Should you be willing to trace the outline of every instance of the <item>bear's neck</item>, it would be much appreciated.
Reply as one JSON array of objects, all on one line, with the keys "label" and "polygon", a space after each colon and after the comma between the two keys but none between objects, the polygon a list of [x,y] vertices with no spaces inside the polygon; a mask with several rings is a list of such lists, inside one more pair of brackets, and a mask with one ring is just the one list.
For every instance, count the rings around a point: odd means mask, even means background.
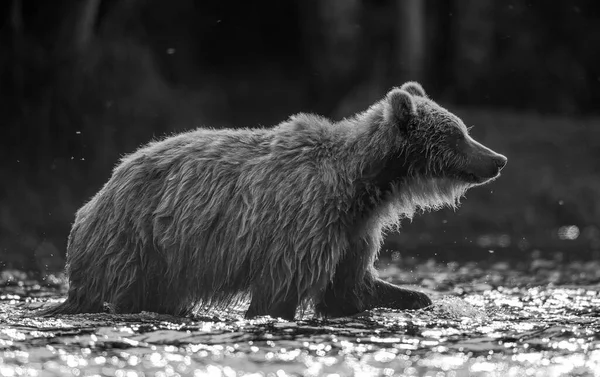
[{"label": "bear's neck", "polygon": [[343,166],[351,167],[354,185],[351,215],[359,223],[368,222],[373,224],[369,228],[378,228],[378,218],[385,212],[384,217],[397,218],[393,213],[387,210],[395,192],[394,188],[402,184],[412,173],[413,167],[410,160],[406,154],[407,149],[402,143],[403,139],[398,128],[383,121],[380,110],[376,108],[371,108],[366,112],[349,121],[346,128],[350,134],[350,142],[346,145],[348,152]]}]

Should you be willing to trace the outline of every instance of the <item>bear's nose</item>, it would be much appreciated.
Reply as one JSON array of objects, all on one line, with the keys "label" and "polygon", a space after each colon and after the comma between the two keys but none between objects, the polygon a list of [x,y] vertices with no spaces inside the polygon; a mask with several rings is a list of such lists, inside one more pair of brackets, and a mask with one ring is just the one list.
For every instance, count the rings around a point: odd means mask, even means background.
[{"label": "bear's nose", "polygon": [[505,156],[501,155],[498,155],[494,157],[494,161],[499,170],[500,170],[505,167],[505,166],[507,163],[507,159]]}]

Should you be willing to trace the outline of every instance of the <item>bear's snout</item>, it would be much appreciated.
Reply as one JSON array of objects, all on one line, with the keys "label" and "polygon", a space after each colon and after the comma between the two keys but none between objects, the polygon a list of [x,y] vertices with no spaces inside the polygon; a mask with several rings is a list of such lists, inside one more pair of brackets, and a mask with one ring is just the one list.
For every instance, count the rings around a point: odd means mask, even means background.
[{"label": "bear's snout", "polygon": [[498,168],[498,171],[502,170],[506,165],[507,163],[507,159],[504,155],[498,154],[493,159],[495,163]]},{"label": "bear's snout", "polygon": [[469,137],[467,140],[466,156],[467,154],[467,163],[462,173],[466,181],[477,184],[483,183],[498,176],[507,163],[507,158],[503,155],[497,153]]}]

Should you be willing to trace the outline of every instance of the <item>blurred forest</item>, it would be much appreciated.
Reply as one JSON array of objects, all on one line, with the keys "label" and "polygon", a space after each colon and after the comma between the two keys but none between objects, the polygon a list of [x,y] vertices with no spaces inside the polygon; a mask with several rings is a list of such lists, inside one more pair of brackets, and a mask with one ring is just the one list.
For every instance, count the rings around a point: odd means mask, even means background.
[{"label": "blurred forest", "polygon": [[402,234],[388,237],[388,248],[407,249],[457,247],[459,254],[470,243],[482,248],[516,248],[523,250],[554,245],[598,252],[600,244],[600,1],[546,0],[265,0],[260,2],[224,0],[7,0],[0,2],[0,120],[1,124],[0,267],[25,269],[44,273],[61,270],[68,232],[76,210],[103,185],[119,157],[155,137],[207,125],[215,127],[270,126],[295,113],[306,110],[338,119],[363,109],[406,80],[420,80],[431,97],[463,118],[476,138],[510,159],[501,179],[487,186],[471,190],[457,213],[448,210],[422,216],[405,225]]}]

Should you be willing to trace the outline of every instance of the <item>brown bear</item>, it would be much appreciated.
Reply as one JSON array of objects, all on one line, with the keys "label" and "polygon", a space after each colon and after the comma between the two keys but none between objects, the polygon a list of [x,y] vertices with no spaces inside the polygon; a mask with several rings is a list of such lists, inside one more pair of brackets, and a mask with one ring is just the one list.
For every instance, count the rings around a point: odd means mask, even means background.
[{"label": "brown bear", "polygon": [[472,139],[460,119],[427,97],[419,83],[408,82],[362,113],[336,123],[315,115],[299,114],[271,129],[199,129],[153,142],[124,157],[102,189],[78,211],[69,237],[66,269],[70,284],[67,300],[44,314],[100,312],[107,306],[116,313],[148,311],[185,316],[199,307],[224,307],[250,294],[251,302],[246,317],[266,315],[292,320],[298,307],[312,302],[317,314],[327,317],[347,316],[377,307],[416,309],[432,305],[426,294],[401,288],[378,279],[374,266],[386,228],[396,227],[401,218],[411,218],[416,211],[456,205],[467,189],[496,178],[508,160]]}]

